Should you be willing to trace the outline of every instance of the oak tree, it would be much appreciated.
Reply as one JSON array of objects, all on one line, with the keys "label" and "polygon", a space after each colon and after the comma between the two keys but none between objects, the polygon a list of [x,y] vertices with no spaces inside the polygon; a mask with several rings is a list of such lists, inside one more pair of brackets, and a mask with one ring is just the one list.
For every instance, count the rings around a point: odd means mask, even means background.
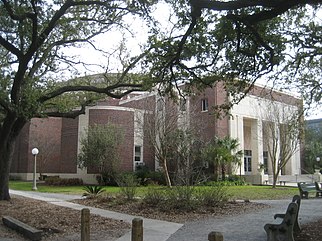
[{"label": "oak tree", "polygon": [[[84,112],[86,106],[96,101],[102,94],[117,98],[121,97],[133,91],[142,89],[142,83],[126,75],[130,71],[132,66],[128,66],[121,75],[102,75],[98,86],[96,78],[81,78],[64,82],[63,76],[67,71],[73,75],[77,65],[86,64],[76,58],[75,48],[80,47],[85,44],[92,47],[93,52],[97,49],[93,38],[103,33],[108,33],[112,28],[123,30],[127,27],[123,19],[128,15],[135,15],[142,16],[149,8],[148,3],[137,1],[120,1],[116,0],[108,1],[99,0],[95,1],[65,0],[46,1],[42,0],[16,0],[12,1],[2,0],[0,4],[1,27],[0,34],[0,134],[0,200],[6,200],[10,199],[8,187],[9,174],[16,138],[25,124],[33,117],[76,117]],[[73,48],[74,52],[68,53],[67,47]]]}]

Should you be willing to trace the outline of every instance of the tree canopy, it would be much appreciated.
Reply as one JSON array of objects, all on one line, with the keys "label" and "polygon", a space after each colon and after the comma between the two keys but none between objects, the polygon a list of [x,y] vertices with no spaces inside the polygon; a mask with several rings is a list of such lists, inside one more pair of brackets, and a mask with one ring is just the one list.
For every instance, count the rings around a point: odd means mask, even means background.
[{"label": "tree canopy", "polygon": [[192,86],[210,85],[223,80],[227,91],[231,93],[235,102],[240,100],[239,92],[246,92],[259,79],[270,81],[272,85],[301,92],[308,102],[321,102],[321,44],[321,0],[300,0],[284,1],[280,0],[268,1],[249,1],[245,0],[227,1],[196,0],[186,1],[165,0],[173,6],[169,21],[173,23],[172,28],[160,29],[157,35],[151,35],[149,40],[155,48],[150,52],[146,62],[147,69],[159,80],[168,84],[166,91],[177,83],[172,80],[187,78]]}]

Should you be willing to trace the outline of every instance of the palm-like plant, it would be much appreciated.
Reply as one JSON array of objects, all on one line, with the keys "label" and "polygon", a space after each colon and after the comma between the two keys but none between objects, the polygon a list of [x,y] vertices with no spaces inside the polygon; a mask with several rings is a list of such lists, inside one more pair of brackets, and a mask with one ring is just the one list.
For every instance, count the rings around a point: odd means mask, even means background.
[{"label": "palm-like plant", "polygon": [[105,190],[103,186],[92,186],[88,185],[83,188],[84,191],[85,189],[85,194],[84,192],[82,196],[84,196],[88,198],[91,198],[96,197],[102,194]]},{"label": "palm-like plant", "polygon": [[[221,169],[223,181],[225,179],[226,167],[232,164],[236,164],[240,165],[241,163],[241,158],[243,154],[242,150],[238,150],[239,144],[238,139],[231,138],[227,136],[223,138],[215,137],[210,143],[210,144],[203,149],[203,155],[206,160],[215,164],[215,169],[216,167],[220,167]],[[214,171],[217,172],[217,170]]]}]

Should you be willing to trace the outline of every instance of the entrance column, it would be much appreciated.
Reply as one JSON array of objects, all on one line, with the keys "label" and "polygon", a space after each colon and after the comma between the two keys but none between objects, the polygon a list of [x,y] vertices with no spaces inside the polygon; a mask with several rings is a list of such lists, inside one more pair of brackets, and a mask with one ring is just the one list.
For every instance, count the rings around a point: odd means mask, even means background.
[{"label": "entrance column", "polygon": [[[243,117],[238,115],[232,115],[230,121],[230,137],[233,138],[237,139],[239,144],[239,148],[238,149],[243,151],[244,149],[244,124]],[[239,169],[231,170],[237,175],[244,175],[244,165],[243,158],[242,156],[241,163],[241,167],[237,166],[235,167]]]},{"label": "entrance column", "polygon": [[263,136],[262,125],[262,121],[257,119],[253,119],[251,123],[251,137],[252,157],[252,165],[253,175],[258,175],[260,176],[258,181],[259,183],[257,184],[262,184],[262,177],[263,173],[262,169],[259,169],[260,165],[263,164]]}]

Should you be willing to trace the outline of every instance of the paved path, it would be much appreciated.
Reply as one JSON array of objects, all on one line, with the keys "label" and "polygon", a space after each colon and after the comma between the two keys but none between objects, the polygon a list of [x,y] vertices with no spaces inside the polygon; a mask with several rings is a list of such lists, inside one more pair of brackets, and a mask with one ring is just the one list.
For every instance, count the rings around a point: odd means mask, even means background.
[{"label": "paved path", "polygon": [[[277,213],[285,213],[287,207],[291,200],[280,200],[268,201],[262,200],[264,201],[256,201],[256,202],[268,204],[271,208],[264,209],[253,212],[232,217],[212,218],[205,220],[200,220],[186,223],[186,224],[169,238],[168,241],[182,241],[186,240],[193,241],[208,241],[208,233],[215,231],[223,233],[224,239],[226,241],[266,241],[267,237],[263,227],[267,223],[280,223],[282,220],[274,220],[273,215]],[[302,224],[320,219],[322,218],[322,198],[317,199],[315,198],[311,198],[307,200],[302,200],[299,215],[299,222]]]},{"label": "paved path", "polygon": [[[28,191],[22,191],[10,190],[10,194],[18,195],[39,200],[48,202],[49,203],[60,206],[67,207],[78,210],[85,208],[89,208],[91,213],[105,217],[114,219],[121,220],[131,223],[133,219],[140,216],[134,216],[120,213],[97,208],[89,207],[73,203],[67,200],[78,199],[82,197],[79,195],[69,195],[49,193],[44,193]],[[181,224],[151,219],[141,217],[143,220],[143,225],[144,239],[148,241],[166,241],[170,235],[177,231],[183,225]],[[131,241],[131,231],[120,238],[115,241]]]},{"label": "paved path", "polygon": [[[225,241],[266,241],[266,235],[263,228],[266,223],[279,223],[281,220],[274,220],[273,215],[277,213],[285,213],[288,205],[291,200],[289,200],[275,200],[271,201],[265,200],[255,202],[269,204],[270,208],[259,210],[253,212],[231,217],[210,218],[205,220],[201,220],[191,221],[184,224],[173,223],[164,221],[143,218],[144,230],[144,241],[207,241],[209,233],[213,231],[223,232]],[[81,198],[81,196],[75,195],[51,194],[47,193],[29,192],[15,191],[11,190],[10,193],[49,202],[56,205],[73,208],[73,209],[80,210],[86,206],[68,202],[68,200]],[[300,224],[302,224],[322,218],[322,198],[311,198],[307,200],[302,200],[299,216]],[[90,207],[86,207],[91,210],[91,213],[114,219],[127,221],[131,223],[134,216]],[[129,232],[125,235],[116,241],[131,241],[131,236]]]}]

